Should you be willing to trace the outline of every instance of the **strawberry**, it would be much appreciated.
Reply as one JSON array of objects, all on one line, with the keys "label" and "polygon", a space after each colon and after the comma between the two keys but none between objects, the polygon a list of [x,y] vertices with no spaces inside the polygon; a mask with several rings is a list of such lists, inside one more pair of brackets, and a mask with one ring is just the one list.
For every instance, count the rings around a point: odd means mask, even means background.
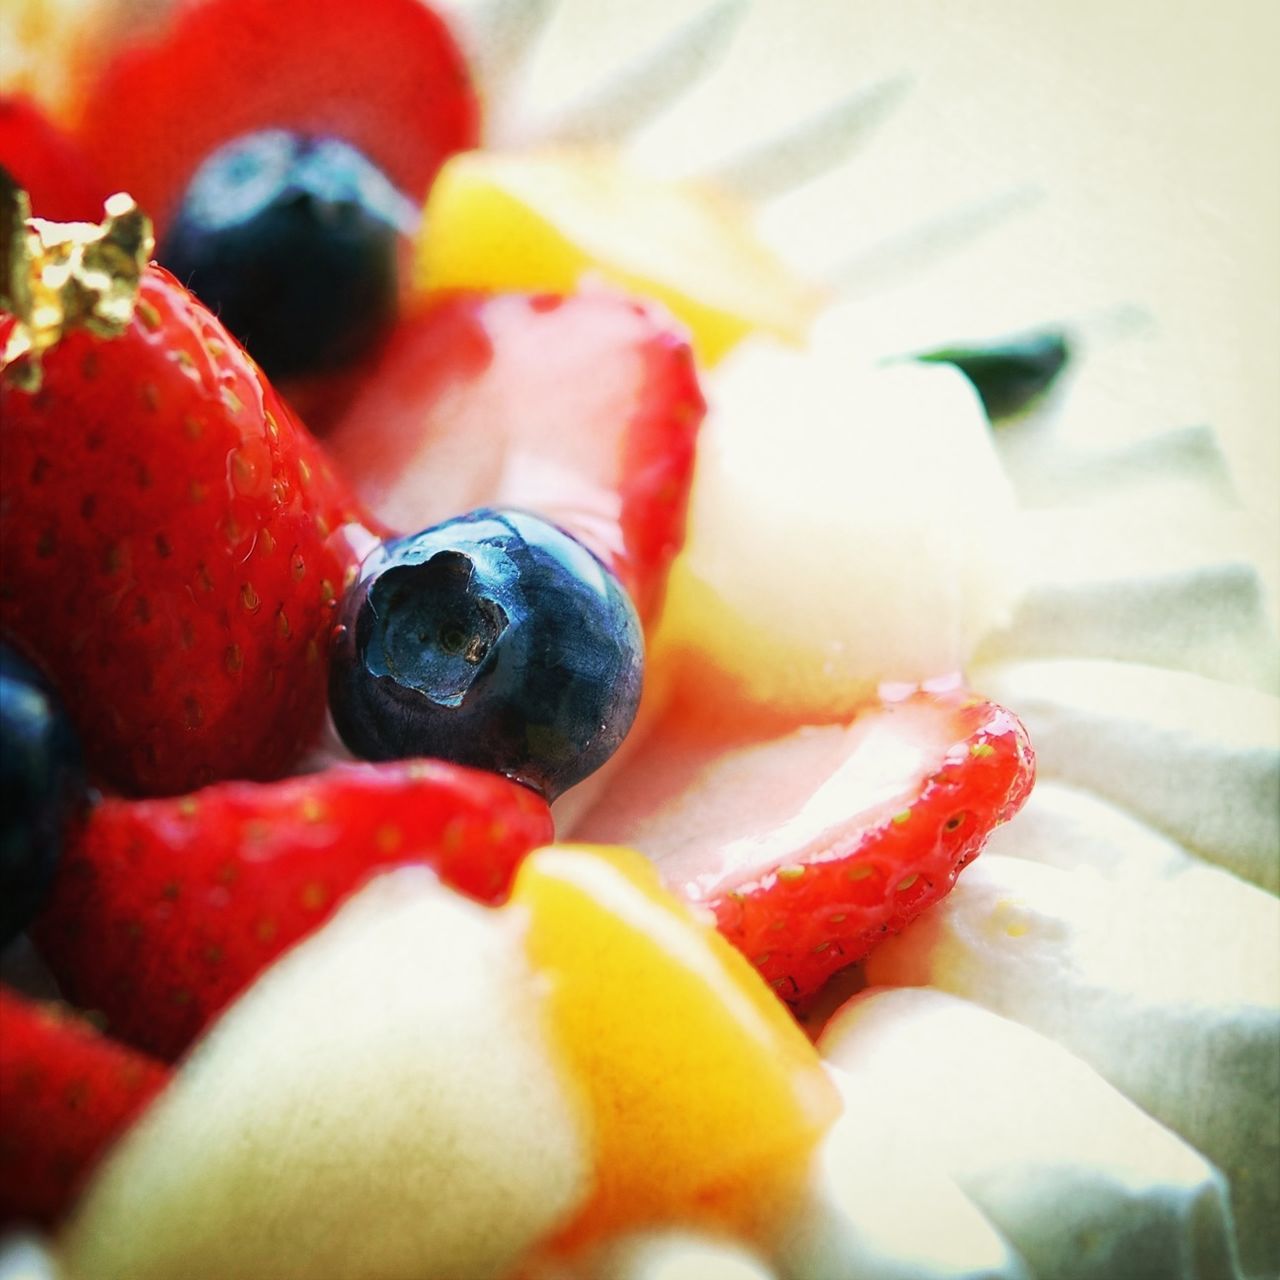
[{"label": "strawberry", "polygon": [[379,868],[414,862],[432,866],[447,884],[486,903],[503,900],[523,854],[553,837],[547,804],[524,787],[493,775],[438,762],[398,762],[385,765],[348,765],[274,784],[222,783],[187,797],[145,801],[105,800],[92,814],[79,841],[65,851],[48,907],[34,930],[39,948],[67,995],[81,1005],[103,1011],[113,1034],[165,1058],[173,1058],[261,969],[330,916],[340,902]]},{"label": "strawberry", "polygon": [[555,522],[585,542],[617,572],[647,623],[657,614],[670,561],[682,543],[696,433],[705,409],[686,339],[661,310],[607,292],[570,296],[464,293],[440,297],[400,326],[371,373],[368,383],[326,442],[357,490],[383,522],[409,533],[478,506],[522,508]]},{"label": "strawberry", "polygon": [[65,221],[98,218],[104,198],[109,194],[73,141],[48,120],[35,103],[23,97],[0,97],[0,165],[30,196],[34,212],[40,217]]},{"label": "strawberry", "polygon": [[863,958],[879,939],[900,929],[950,890],[960,870],[977,855],[991,829],[1019,810],[1034,782],[1034,758],[1024,729],[1013,714],[954,685],[888,691],[848,724],[809,726],[784,732],[760,727],[710,728],[703,718],[672,711],[632,760],[623,790],[609,795],[574,829],[574,839],[631,843],[654,859],[670,888],[714,914],[721,932],[745,954],[788,1002],[799,1003],[814,995],[831,974]]},{"label": "strawberry", "polygon": [[195,167],[217,146],[243,133],[275,127],[343,139],[363,151],[406,194],[420,203],[439,165],[451,153],[477,144],[479,113],[464,61],[442,20],[420,0],[362,0],[356,14],[347,0],[180,0],[172,14],[143,38],[118,49],[82,98],[78,134],[85,149],[119,189],[128,189],[163,229]]},{"label": "strawberry", "polygon": [[83,1180],[111,1144],[145,1108],[170,1077],[165,1065],[112,1041],[59,1005],[30,1002],[0,987],[0,1224],[18,1222],[51,1225],[66,1210]]},{"label": "strawberry", "polygon": [[[316,737],[323,717],[326,648],[332,611],[352,555],[337,531],[357,514],[322,452],[215,317],[162,269],[143,269],[131,318],[109,339],[72,327],[43,355],[43,385],[32,391],[18,378],[33,362],[17,360],[0,378],[3,504],[0,510],[0,627],[47,668],[78,725],[90,769],[114,787],[145,793],[177,793],[223,776],[278,777]],[[85,263],[100,266],[121,250],[119,220],[107,219],[104,241],[85,247]]]}]

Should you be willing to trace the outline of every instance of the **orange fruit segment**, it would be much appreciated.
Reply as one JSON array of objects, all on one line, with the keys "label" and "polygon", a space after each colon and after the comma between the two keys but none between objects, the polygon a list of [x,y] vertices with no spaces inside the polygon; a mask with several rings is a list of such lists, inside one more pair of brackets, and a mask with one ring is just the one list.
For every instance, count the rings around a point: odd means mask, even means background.
[{"label": "orange fruit segment", "polygon": [[593,1134],[596,1176],[593,1190],[557,1242],[562,1248],[575,1246],[618,1230],[681,1221],[748,1231],[763,1198],[804,1170],[815,1144],[839,1110],[837,1095],[808,1040],[742,957],[662,888],[653,867],[629,850],[559,846],[532,854],[518,874],[511,905],[530,912],[526,944],[535,969],[547,984],[546,1015],[551,1038],[578,1088],[586,1129]]}]

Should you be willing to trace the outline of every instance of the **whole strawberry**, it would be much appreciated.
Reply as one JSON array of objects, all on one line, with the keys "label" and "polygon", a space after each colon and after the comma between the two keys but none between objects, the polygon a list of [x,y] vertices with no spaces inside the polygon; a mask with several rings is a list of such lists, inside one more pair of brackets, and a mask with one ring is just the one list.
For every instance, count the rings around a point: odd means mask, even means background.
[{"label": "whole strawberry", "polygon": [[317,734],[324,711],[326,633],[351,555],[341,531],[355,511],[321,451],[216,318],[161,268],[144,264],[151,246],[149,225],[122,197],[114,197],[102,230],[17,221],[6,287],[0,291],[0,338],[9,337],[0,380],[0,451],[4,500],[0,515],[0,628],[48,669],[78,725],[91,771],[116,788],[143,793],[178,793],[219,777],[265,778],[281,774]]}]

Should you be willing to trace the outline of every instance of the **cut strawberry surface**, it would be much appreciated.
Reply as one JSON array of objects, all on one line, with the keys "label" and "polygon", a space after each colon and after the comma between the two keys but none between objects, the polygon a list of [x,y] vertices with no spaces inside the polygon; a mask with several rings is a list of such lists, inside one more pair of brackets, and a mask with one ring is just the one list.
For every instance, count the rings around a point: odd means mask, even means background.
[{"label": "cut strawberry surface", "polygon": [[478,108],[463,59],[443,21],[420,0],[364,0],[356,14],[346,0],[186,0],[154,34],[117,52],[81,101],[79,137],[116,188],[128,189],[163,228],[196,165],[219,144],[249,131],[278,127],[342,139],[363,150],[411,199],[421,200],[444,157],[478,141]]},{"label": "cut strawberry surface", "polygon": [[445,883],[486,903],[502,901],[522,856],[553,836],[547,804],[526,788],[493,775],[436,762],[415,761],[383,765],[349,765],[275,784],[225,783],[179,799],[143,801],[107,800],[93,813],[79,842],[65,852],[48,907],[35,928],[38,946],[69,998],[103,1012],[113,1033],[166,1059],[177,1056],[213,1016],[277,956],[328,918],[340,903],[379,869],[411,863],[431,866]]},{"label": "cut strawberry surface", "polygon": [[162,1063],[112,1041],[61,1006],[30,1002],[0,987],[0,1170],[0,1224],[15,1222],[52,1225],[69,1206],[76,1191],[102,1155],[167,1082],[170,1073]]},{"label": "cut strawberry surface", "polygon": [[381,521],[409,533],[478,506],[519,508],[541,515],[574,534],[610,565],[631,593],[643,620],[655,617],[671,560],[681,545],[697,430],[705,411],[687,342],[662,311],[604,292],[571,296],[457,294],[441,298],[400,326],[371,375],[367,387],[326,442],[358,493]]},{"label": "cut strawberry surface", "polygon": [[103,201],[109,194],[73,141],[48,119],[37,105],[26,97],[0,97],[0,166],[29,194],[34,216],[56,220],[96,220],[100,215]]},{"label": "cut strawberry surface", "polygon": [[1024,730],[1012,713],[955,686],[886,692],[848,724],[817,725],[784,732],[754,728],[710,729],[703,720],[674,711],[641,748],[622,784],[581,821],[574,838],[632,844],[653,858],[667,884],[690,902],[713,910],[722,933],[745,953],[784,998],[795,1003],[813,995],[832,973],[861,959],[880,938],[899,929],[948,892],[960,870],[978,854],[990,830],[1016,813],[1034,781],[1034,758]]}]

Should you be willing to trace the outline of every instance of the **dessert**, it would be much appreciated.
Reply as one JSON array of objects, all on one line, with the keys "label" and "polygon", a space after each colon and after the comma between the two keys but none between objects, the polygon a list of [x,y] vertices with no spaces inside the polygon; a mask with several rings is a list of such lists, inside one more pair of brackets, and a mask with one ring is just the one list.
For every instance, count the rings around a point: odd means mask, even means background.
[{"label": "dessert", "polygon": [[[416,865],[374,879],[231,1004],[155,1104],[108,1155],[55,1240],[56,1265],[68,1275],[509,1273],[653,1276],[678,1265],[740,1275],[1265,1275],[1274,1260],[1275,1181],[1267,1176],[1275,1037],[1274,898],[1245,881],[1272,875],[1266,802],[1275,755],[1265,718],[1266,642],[1247,575],[1085,583],[1041,560],[1030,591],[1013,591],[987,537],[965,533],[979,571],[936,632],[918,671],[877,669],[920,610],[893,559],[833,631],[835,641],[887,601],[885,636],[867,627],[869,669],[797,662],[806,679],[781,685],[772,668],[795,640],[769,616],[774,597],[714,603],[772,662],[741,731],[749,744],[782,741],[819,708],[831,714],[805,769],[780,804],[747,781],[736,794],[744,840],[821,832],[820,811],[859,789],[887,805],[920,781],[887,750],[869,752],[870,777],[821,742],[842,735],[875,676],[917,680],[963,662],[968,683],[1026,713],[1050,763],[1050,782],[995,839],[1009,857],[985,853],[948,898],[867,961],[873,985],[941,990],[869,990],[849,1005],[823,1035],[824,1074],[779,1005],[734,953],[690,919],[627,856],[557,848],[524,859],[507,906],[482,908]],[[595,831],[654,783],[653,758],[765,663],[736,667],[687,610],[655,630],[646,739],[559,805],[561,830]],[[693,609],[724,579],[725,502],[739,464],[760,495],[759,460],[736,453],[724,418],[721,450],[701,455],[690,556],[674,573]],[[1035,432],[999,445],[1019,497],[1054,484],[1097,492],[1124,476],[1092,459],[1034,458]],[[1169,645],[1168,627],[1087,606],[1139,588],[1175,619],[1200,616],[1195,593],[1207,580],[1230,605],[1223,628],[1193,645]],[[929,420],[942,432],[953,424],[1008,544],[1031,538],[1036,522],[1014,513],[969,405]],[[708,384],[714,425],[738,386],[788,362],[771,347],[744,346]],[[699,797],[676,786],[663,803],[636,801],[635,830],[685,832]],[[588,505],[605,559],[623,549],[608,468],[593,473]],[[1202,695],[1196,726],[1157,721],[1152,706],[1188,687]],[[943,584],[957,580],[946,538],[921,536],[918,555]],[[918,379],[923,405],[963,384],[933,369]],[[875,376],[849,402],[873,422],[883,383]],[[1229,816],[1194,801],[1207,784],[1229,784]],[[1075,620],[1071,661],[1057,651],[1063,614]],[[946,680],[914,697],[968,701]],[[838,514],[815,510],[812,530],[844,529]],[[822,322],[825,343],[849,320],[837,310]],[[1219,684],[1243,676],[1256,690],[1226,696]],[[761,505],[776,539],[786,539],[785,518]],[[957,1108],[956,1068],[975,1098]],[[1230,1081],[1205,1104],[1206,1076]],[[1149,749],[1169,770],[1135,768]],[[1206,957],[1189,955],[1188,938],[1207,939]],[[1160,1070],[1184,1054],[1189,1070]]]}]

